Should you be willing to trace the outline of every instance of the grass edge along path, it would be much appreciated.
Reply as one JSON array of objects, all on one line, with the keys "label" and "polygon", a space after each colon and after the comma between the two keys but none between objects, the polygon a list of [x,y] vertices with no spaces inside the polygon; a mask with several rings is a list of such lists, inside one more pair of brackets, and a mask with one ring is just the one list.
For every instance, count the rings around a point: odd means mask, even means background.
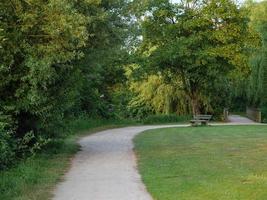
[{"label": "grass edge along path", "polygon": [[70,125],[72,133],[66,138],[57,140],[47,147],[48,149],[31,157],[21,161],[16,165],[5,171],[0,171],[0,199],[7,200],[47,200],[52,198],[54,189],[57,183],[62,180],[64,175],[71,165],[71,160],[80,148],[77,141],[80,137],[98,132],[103,130],[122,127],[135,124],[131,122],[101,121],[94,120],[90,121],[84,120],[79,120]]},{"label": "grass edge along path", "polygon": [[135,147],[138,163],[138,168],[144,182],[149,192],[155,200],[206,200],[210,199],[215,200],[266,200],[267,192],[267,161],[266,157],[267,153],[267,126],[262,126],[252,125],[250,126],[221,126],[203,127],[173,128],[149,130],[140,134],[134,139]]},{"label": "grass edge along path", "polygon": [[105,120],[93,119],[83,116],[75,120],[70,120],[65,122],[68,126],[70,130],[68,136],[62,139],[58,139],[54,141],[41,153],[36,154],[36,156],[17,162],[19,163],[6,171],[0,171],[0,199],[7,200],[46,200],[51,199],[55,187],[58,182],[62,180],[63,176],[67,171],[71,164],[71,160],[75,154],[80,150],[77,141],[80,137],[92,134],[100,131],[109,129],[135,125],[146,125],[158,123],[159,124],[170,124],[185,123],[187,122],[186,117],[176,116],[177,117],[169,116],[156,116],[157,120],[153,119],[148,122],[137,122],[133,120]]}]

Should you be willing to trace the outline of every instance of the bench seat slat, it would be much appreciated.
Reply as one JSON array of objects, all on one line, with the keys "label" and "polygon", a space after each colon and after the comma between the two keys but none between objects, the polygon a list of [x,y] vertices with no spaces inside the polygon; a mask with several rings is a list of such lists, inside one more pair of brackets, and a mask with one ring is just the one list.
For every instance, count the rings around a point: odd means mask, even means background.
[{"label": "bench seat slat", "polygon": [[212,116],[213,115],[194,115],[192,120],[190,120],[190,122],[192,125],[196,125],[200,123],[203,124],[209,124],[207,123],[211,120]]}]

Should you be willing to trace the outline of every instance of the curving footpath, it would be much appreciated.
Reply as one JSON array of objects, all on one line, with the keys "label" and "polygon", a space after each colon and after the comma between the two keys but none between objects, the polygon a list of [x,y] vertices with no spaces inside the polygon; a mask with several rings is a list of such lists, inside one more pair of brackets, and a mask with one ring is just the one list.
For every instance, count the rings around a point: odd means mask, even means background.
[{"label": "curving footpath", "polygon": [[[82,148],[80,152],[74,158],[71,169],[65,176],[64,182],[60,183],[56,189],[53,200],[152,200],[152,199],[142,182],[136,166],[136,159],[133,150],[133,138],[139,133],[149,129],[173,127],[185,127],[190,125],[164,125],[160,126],[150,126],[128,127],[103,131],[96,134],[85,137],[79,141]],[[230,123],[212,124],[215,125],[234,125],[255,124],[253,121],[247,121],[241,117],[231,116]]]},{"label": "curving footpath", "polygon": [[260,124],[256,122],[255,122],[250,119],[249,119],[246,117],[245,117],[238,115],[229,115],[228,119],[230,123],[234,123],[245,124]]},{"label": "curving footpath", "polygon": [[149,129],[172,127],[185,127],[189,125],[165,125],[163,126],[149,126],[131,127],[107,130],[83,138],[79,142],[82,148],[80,152],[74,158],[71,169],[65,176],[64,182],[60,183],[56,189],[53,200],[152,200],[152,199],[142,182],[136,166],[136,159],[133,150],[133,144],[132,139],[139,133]]}]

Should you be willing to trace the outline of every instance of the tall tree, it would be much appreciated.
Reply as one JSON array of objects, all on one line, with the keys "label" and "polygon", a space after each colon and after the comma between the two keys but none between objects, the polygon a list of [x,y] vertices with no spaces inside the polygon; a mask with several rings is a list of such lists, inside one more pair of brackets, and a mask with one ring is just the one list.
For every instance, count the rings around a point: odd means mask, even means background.
[{"label": "tall tree", "polygon": [[128,7],[128,1],[122,0],[103,0],[95,4],[95,9],[92,11],[91,7],[80,5],[80,8],[84,14],[89,14],[95,20],[87,26],[88,32],[90,31],[90,36],[91,40],[89,40],[84,49],[84,58],[76,65],[79,65],[81,70],[81,77],[83,81],[82,87],[80,89],[81,108],[88,113],[92,115],[96,115],[104,117],[110,117],[108,105],[112,104],[113,89],[116,84],[122,83],[125,79],[123,65],[128,62],[129,53],[128,53],[127,44],[132,27],[133,28],[130,15],[127,13]]},{"label": "tall tree", "polygon": [[250,77],[250,82],[248,89],[248,95],[250,106],[261,107],[263,112],[263,120],[267,120],[267,89],[266,91],[267,85],[267,1],[261,2],[248,2],[248,6],[250,9],[251,26],[259,33],[261,42],[260,47],[253,52],[250,58],[250,64],[252,68],[252,73]]},{"label": "tall tree", "polygon": [[[67,116],[77,111],[93,112],[92,107],[98,107],[102,94],[110,94],[113,86],[123,78],[122,67],[123,61],[128,55],[123,44],[126,39],[129,25],[128,16],[125,10],[128,0],[8,0],[0,2],[0,146],[8,144],[13,148],[13,141],[17,142],[30,133],[36,135],[55,136],[59,134]],[[36,141],[34,136],[29,144],[34,146]],[[103,109],[103,116],[107,113],[108,109]],[[5,150],[0,152],[0,169],[2,154]]]},{"label": "tall tree", "polygon": [[192,1],[187,0],[173,4],[166,0],[159,1],[149,1],[148,6],[141,19],[143,41],[140,50],[150,70],[155,71],[160,71],[168,76],[174,73],[183,83],[183,88],[191,105],[192,113],[206,112],[204,101],[207,101],[205,94],[210,90],[210,86],[214,85],[220,76],[224,76],[235,70],[241,72],[247,72],[247,47],[250,42],[250,31],[248,25],[248,19],[245,10],[240,8],[234,1],[226,0]]},{"label": "tall tree", "polygon": [[84,46],[88,36],[86,28],[88,18],[75,9],[75,3],[67,0],[33,0],[29,1],[19,0],[15,1],[11,0],[9,1],[1,1],[0,8],[0,24],[2,37],[1,41],[0,55],[1,59],[0,66],[0,113],[10,115],[13,122],[10,126],[19,134],[23,135],[28,131],[44,130],[61,121],[65,111],[70,107],[75,96],[75,88],[71,87],[75,81],[75,70],[71,64],[71,61],[80,57],[81,53],[80,49]]}]

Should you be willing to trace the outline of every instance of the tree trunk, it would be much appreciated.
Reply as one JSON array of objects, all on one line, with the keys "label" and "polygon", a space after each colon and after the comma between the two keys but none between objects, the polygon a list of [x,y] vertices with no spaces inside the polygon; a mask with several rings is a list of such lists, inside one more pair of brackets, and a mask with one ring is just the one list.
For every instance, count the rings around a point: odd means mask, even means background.
[{"label": "tree trunk", "polygon": [[197,92],[192,92],[192,94],[190,96],[191,105],[192,109],[192,114],[195,115],[200,114],[200,104]]},{"label": "tree trunk", "polygon": [[194,115],[200,114],[200,105],[199,96],[197,88],[193,86],[197,84],[189,80],[186,80],[185,75],[185,74],[182,70],[181,73],[182,81],[184,86],[184,90],[188,97],[189,101],[191,105],[192,113]]}]

